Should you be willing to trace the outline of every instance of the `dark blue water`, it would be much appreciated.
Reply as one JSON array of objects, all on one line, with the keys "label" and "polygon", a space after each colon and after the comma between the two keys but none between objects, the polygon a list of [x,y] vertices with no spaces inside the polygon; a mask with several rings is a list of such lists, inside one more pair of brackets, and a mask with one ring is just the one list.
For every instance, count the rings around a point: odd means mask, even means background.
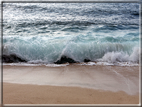
[{"label": "dark blue water", "polygon": [[91,61],[104,62],[114,63],[119,62],[129,62],[138,63],[139,61],[140,50],[139,39],[139,4],[135,3],[4,3],[3,6],[3,55],[9,55],[14,54],[19,57],[33,63],[53,63],[61,59],[62,55],[72,59],[77,62],[83,62],[85,58]]}]

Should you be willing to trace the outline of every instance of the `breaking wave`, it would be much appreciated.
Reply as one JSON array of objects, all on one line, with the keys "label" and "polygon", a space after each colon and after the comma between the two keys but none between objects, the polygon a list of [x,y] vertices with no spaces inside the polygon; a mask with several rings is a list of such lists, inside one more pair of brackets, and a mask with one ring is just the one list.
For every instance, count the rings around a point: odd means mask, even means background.
[{"label": "breaking wave", "polygon": [[99,62],[112,63],[126,62],[129,63],[139,63],[139,57],[141,56],[139,43],[140,39],[139,35],[139,4],[137,3],[81,3],[25,3],[3,3],[3,35],[2,39],[3,45],[3,54],[2,58],[3,62],[8,63],[34,63],[38,64],[42,63],[47,64],[77,63],[86,62],[84,63],[92,62],[101,63]]}]

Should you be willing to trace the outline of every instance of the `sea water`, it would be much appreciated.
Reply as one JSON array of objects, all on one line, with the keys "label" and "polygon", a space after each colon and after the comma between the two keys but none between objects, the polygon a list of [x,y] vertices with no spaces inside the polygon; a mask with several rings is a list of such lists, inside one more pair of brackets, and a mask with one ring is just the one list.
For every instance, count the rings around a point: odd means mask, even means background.
[{"label": "sea water", "polygon": [[89,65],[98,64],[102,64],[111,65],[115,64],[124,65],[128,64],[135,65],[139,64],[140,51],[140,47],[139,18],[139,3],[3,3],[3,47],[3,55],[9,56],[13,54],[27,61],[26,65],[27,64],[42,64],[51,65],[60,60],[63,55],[81,64],[86,59],[90,61]]}]

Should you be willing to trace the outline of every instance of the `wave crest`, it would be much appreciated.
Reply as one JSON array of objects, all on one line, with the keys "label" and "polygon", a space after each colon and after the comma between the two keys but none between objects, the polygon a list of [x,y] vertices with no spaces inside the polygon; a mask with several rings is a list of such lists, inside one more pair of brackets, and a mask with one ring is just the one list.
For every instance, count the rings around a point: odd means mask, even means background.
[{"label": "wave crest", "polygon": [[133,53],[132,51],[131,55],[126,54],[128,53],[120,52],[113,52],[115,51],[111,52],[107,52],[101,59],[98,60],[111,63],[122,62],[134,62],[139,63],[140,50],[139,52],[140,49],[138,47],[134,47],[133,49]]}]

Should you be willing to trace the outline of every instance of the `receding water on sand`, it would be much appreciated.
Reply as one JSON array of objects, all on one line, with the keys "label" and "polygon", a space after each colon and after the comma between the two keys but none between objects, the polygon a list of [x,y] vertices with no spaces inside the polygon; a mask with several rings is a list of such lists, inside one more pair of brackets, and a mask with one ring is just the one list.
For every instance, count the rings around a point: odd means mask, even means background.
[{"label": "receding water on sand", "polygon": [[139,67],[137,66],[130,67],[112,66],[108,66],[98,65],[94,66],[76,65],[72,65],[56,67],[38,66],[14,66],[4,65],[3,68],[3,82],[15,83],[22,84],[30,84],[45,85],[64,86],[75,86],[80,87],[97,89],[113,91],[115,92],[118,91],[123,91],[131,95],[139,93]]},{"label": "receding water on sand", "polygon": [[2,60],[4,64],[3,69],[3,76],[4,82],[24,84],[50,85],[65,86],[72,86],[104,90],[117,91],[123,91],[131,95],[139,93],[139,58],[142,54],[140,51],[141,49],[140,45],[139,18],[139,11],[140,5],[137,3],[3,3],[3,45],[1,46],[3,49]]}]

